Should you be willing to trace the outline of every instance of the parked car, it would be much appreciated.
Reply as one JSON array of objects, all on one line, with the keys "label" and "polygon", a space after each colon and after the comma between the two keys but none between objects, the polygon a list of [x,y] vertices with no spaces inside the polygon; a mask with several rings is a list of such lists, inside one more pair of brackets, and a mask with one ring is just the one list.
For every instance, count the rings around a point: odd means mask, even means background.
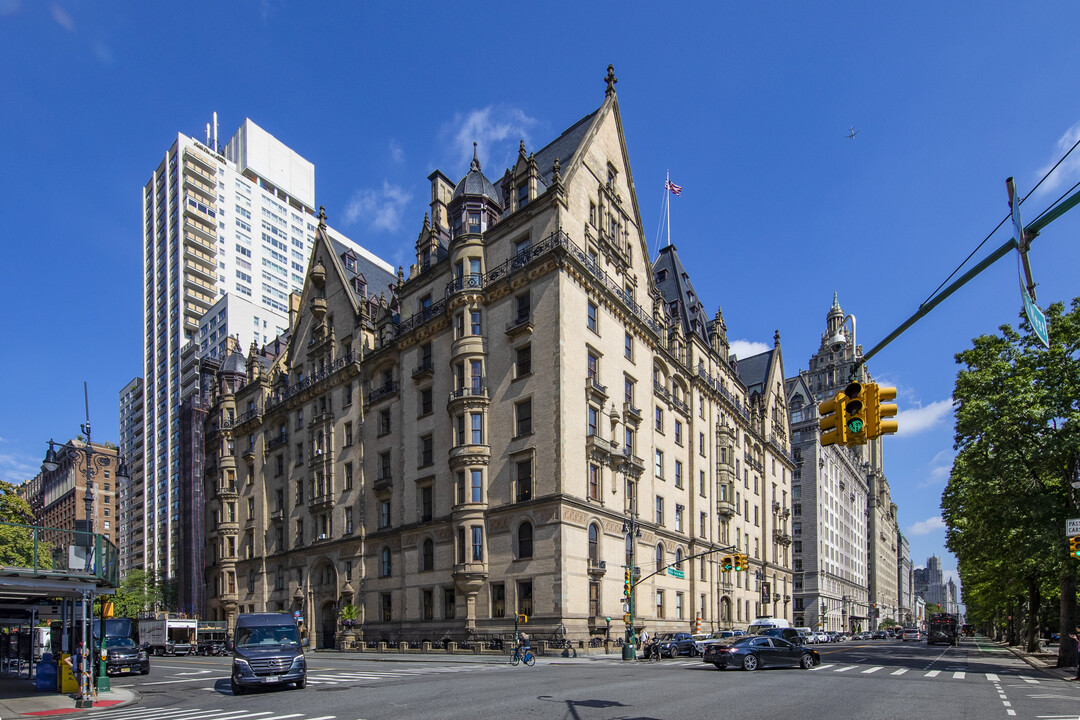
[{"label": "parked car", "polygon": [[695,656],[697,652],[694,639],[689,633],[681,632],[679,633],[659,633],[655,638],[659,644],[659,650],[662,656],[673,657],[684,654],[690,656]]},{"label": "parked car", "polygon": [[736,639],[732,642],[715,643],[707,646],[703,659],[718,668],[737,667],[750,671],[763,667],[776,666],[792,666],[810,669],[821,662],[819,652],[803,646],[795,645],[781,638],[758,635]]},{"label": "parked car", "polygon": [[716,631],[708,634],[702,639],[695,639],[695,648],[698,654],[702,654],[706,645],[710,644],[730,638],[743,636],[742,631],[736,630],[726,630],[722,631]]},{"label": "parked car", "polygon": [[920,631],[916,628],[905,628],[902,633],[902,640],[904,641],[913,640],[918,641],[920,638]]},{"label": "parked car", "polygon": [[877,640],[883,640],[888,638],[888,632],[882,630],[872,632],[872,639]]}]

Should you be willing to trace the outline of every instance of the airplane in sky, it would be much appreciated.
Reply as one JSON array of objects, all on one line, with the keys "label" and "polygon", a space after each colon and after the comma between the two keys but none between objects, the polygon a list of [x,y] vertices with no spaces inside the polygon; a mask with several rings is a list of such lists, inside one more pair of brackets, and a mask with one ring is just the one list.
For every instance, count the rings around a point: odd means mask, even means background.
[{"label": "airplane in sky", "polygon": [[855,136],[859,131],[860,130],[856,130],[852,125],[849,129],[849,134],[845,137],[847,137],[852,140],[854,140]]}]

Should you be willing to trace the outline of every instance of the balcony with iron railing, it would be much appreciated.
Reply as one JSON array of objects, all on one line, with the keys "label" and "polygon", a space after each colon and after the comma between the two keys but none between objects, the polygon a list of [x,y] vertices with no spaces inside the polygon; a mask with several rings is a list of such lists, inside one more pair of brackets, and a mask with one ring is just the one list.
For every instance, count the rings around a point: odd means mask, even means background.
[{"label": "balcony with iron railing", "polygon": [[531,314],[517,315],[515,318],[506,324],[505,333],[512,338],[533,332],[534,326],[534,322]]},{"label": "balcony with iron railing", "polygon": [[[552,254],[563,253],[576,261],[585,273],[600,284],[625,306],[627,311],[643,324],[659,335],[664,327],[639,305],[621,284],[612,278],[562,231],[557,231],[482,275],[467,275],[449,282],[446,289],[446,296],[468,290],[482,290],[504,280],[515,272],[523,269],[539,259]],[[397,337],[413,330],[443,311],[445,299],[403,321],[397,328]]]},{"label": "balcony with iron railing", "polygon": [[346,367],[359,361],[359,357],[349,351],[324,368],[314,371],[311,375],[300,380],[296,383],[285,387],[279,390],[266,401],[266,411],[269,412],[298,394],[326,380]]},{"label": "balcony with iron railing", "polygon": [[399,386],[397,381],[390,381],[377,388],[374,388],[368,391],[365,401],[367,406],[374,404],[393,395],[397,394]]},{"label": "balcony with iron railing", "polygon": [[448,404],[452,404],[456,401],[460,401],[470,399],[488,399],[488,389],[486,383],[486,377],[471,385],[452,391],[448,394]]},{"label": "balcony with iron railing", "polygon": [[434,374],[434,366],[431,358],[425,358],[412,372],[411,376],[415,380],[419,380],[430,377]]},{"label": "balcony with iron railing", "polygon": [[653,386],[654,394],[666,401],[669,401],[671,396],[669,392],[664,385],[657,381],[654,381]]},{"label": "balcony with iron railing", "polygon": [[703,364],[699,362],[697,374],[699,378],[703,380],[707,386],[719,395],[730,407],[741,415],[748,421],[750,418],[750,413],[744,404],[739,401],[737,397],[730,392],[719,380],[711,376],[705,369]]},{"label": "balcony with iron railing", "polygon": [[271,451],[286,444],[288,439],[288,436],[286,432],[282,432],[269,438],[266,442],[265,448],[267,452]]},{"label": "balcony with iron railing", "polygon": [[392,472],[384,469],[376,478],[373,483],[373,490],[377,493],[385,493],[391,491],[393,484],[393,479]]}]

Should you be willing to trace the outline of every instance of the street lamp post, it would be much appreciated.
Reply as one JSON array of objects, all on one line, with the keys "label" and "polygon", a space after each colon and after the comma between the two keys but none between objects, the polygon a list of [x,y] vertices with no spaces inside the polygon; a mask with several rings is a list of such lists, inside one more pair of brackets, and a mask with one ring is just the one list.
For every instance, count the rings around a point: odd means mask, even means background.
[{"label": "street lamp post", "polygon": [[635,573],[636,563],[636,541],[641,538],[641,531],[636,517],[633,513],[633,507],[631,507],[631,515],[624,521],[622,529],[626,539],[626,567],[630,574],[630,591],[627,608],[630,621],[627,630],[627,642],[623,645],[622,660],[636,660],[636,652],[634,646],[634,624],[636,589]]},{"label": "street lamp post", "polygon": [[[85,438],[84,450],[86,463],[86,489],[84,497],[86,520],[86,532],[88,548],[85,571],[89,573],[94,571],[95,529],[93,509],[94,497],[93,493],[94,461],[95,453],[92,446],[86,385],[84,381],[84,399],[86,403],[86,422],[80,426]],[[90,626],[92,615],[93,595],[83,594],[83,645],[87,656],[83,664],[84,677],[80,679],[80,702],[85,703],[91,694],[90,667],[89,659],[90,647]],[[103,601],[100,622],[100,643],[97,649],[98,659],[98,671],[95,689],[97,693],[110,691],[110,683],[106,670],[105,617],[105,605]],[[48,472],[55,472],[59,467],[56,441],[50,439],[47,453],[41,468]],[[128,479],[128,471],[118,448],[115,481],[119,483]],[[61,450],[67,448],[76,453],[78,448],[69,442],[61,445]],[[99,563],[104,559],[98,558]]]}]

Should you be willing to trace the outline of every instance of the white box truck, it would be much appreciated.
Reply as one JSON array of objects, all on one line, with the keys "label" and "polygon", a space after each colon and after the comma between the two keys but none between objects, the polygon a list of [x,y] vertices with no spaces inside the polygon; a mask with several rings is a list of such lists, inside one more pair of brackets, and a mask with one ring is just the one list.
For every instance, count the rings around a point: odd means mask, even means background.
[{"label": "white box truck", "polygon": [[140,641],[147,652],[156,655],[186,655],[193,652],[196,646],[196,638],[198,623],[197,619],[191,618],[174,618],[166,617],[156,617],[140,618],[138,624]]}]

